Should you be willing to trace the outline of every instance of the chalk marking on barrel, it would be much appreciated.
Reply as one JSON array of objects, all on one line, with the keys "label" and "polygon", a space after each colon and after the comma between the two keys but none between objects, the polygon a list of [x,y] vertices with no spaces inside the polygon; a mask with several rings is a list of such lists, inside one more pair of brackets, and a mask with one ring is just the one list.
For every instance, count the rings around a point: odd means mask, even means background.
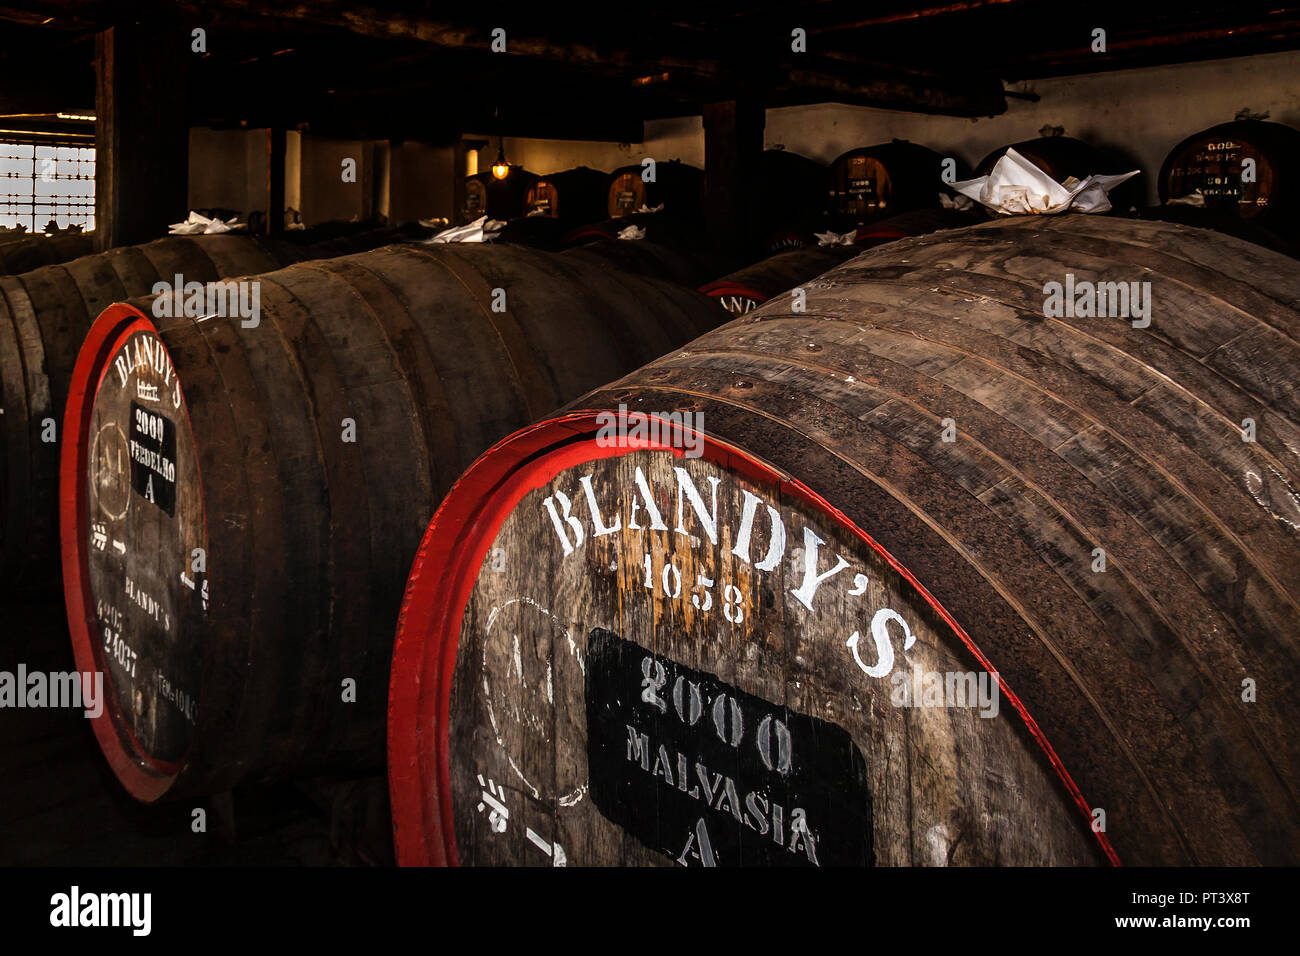
[{"label": "chalk marking on barrel", "polygon": [[[489,635],[500,612],[515,604],[524,604],[534,608],[547,616],[562,633],[567,642],[571,653],[585,677],[585,663],[570,631],[546,608],[530,597],[522,596],[510,599],[492,608],[483,629],[482,666],[482,683],[484,694],[484,702],[496,741],[506,757],[509,766],[535,799],[542,800],[540,789],[527,778],[506,745],[503,732],[492,704],[492,693],[489,678],[490,669],[488,661]],[[558,802],[561,807],[571,807],[576,805],[584,798],[589,785],[585,781],[576,788],[560,797]],[[516,671],[522,682],[522,659],[517,632],[513,637],[513,652]],[[546,693],[549,701],[553,704],[553,683],[551,671],[548,666]]]}]

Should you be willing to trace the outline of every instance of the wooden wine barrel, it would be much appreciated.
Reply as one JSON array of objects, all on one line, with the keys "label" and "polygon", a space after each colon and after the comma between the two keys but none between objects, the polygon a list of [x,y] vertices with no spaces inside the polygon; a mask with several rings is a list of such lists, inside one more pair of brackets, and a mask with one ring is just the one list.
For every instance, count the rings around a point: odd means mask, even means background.
[{"label": "wooden wine barrel", "polygon": [[[1200,191],[1207,210],[1258,223],[1294,239],[1300,238],[1300,228],[1295,224],[1300,211],[1300,189],[1294,182],[1300,174],[1300,131],[1282,124],[1251,120],[1216,125],[1186,138],[1167,155],[1159,175],[1158,188],[1162,204]],[[1250,182],[1242,179],[1250,161],[1254,161]]]},{"label": "wooden wine barrel", "polygon": [[1292,229],[1287,236],[1281,230],[1288,230],[1289,224],[1270,217],[1252,217],[1244,220],[1233,211],[1180,204],[1166,204],[1144,208],[1140,213],[1141,218],[1172,222],[1220,232],[1294,258],[1300,258],[1300,235]]},{"label": "wooden wine barrel", "polygon": [[302,258],[307,253],[287,244],[239,236],[177,236],[138,246],[120,248],[14,276],[0,277],[0,395],[3,401],[3,466],[0,470],[0,594],[34,596],[60,593],[56,495],[63,409],[76,356],[95,316],[114,301],[149,294],[160,280],[171,284],[179,273],[185,282],[201,282],[274,270]]},{"label": "wooden wine barrel", "polygon": [[753,198],[756,219],[762,232],[762,249],[767,256],[791,249],[804,248],[817,245],[816,233],[828,230],[826,180],[827,170],[824,164],[789,151],[771,149],[763,151]]},{"label": "wooden wine barrel", "polygon": [[585,166],[539,177],[526,187],[522,215],[528,217],[538,216],[564,221],[572,227],[606,218],[608,174]]},{"label": "wooden wine barrel", "polygon": [[94,252],[91,234],[71,233],[48,237],[38,234],[8,242],[0,243],[0,275],[14,275],[88,255]]},{"label": "wooden wine barrel", "polygon": [[[572,230],[564,240],[571,247],[607,241],[630,242],[649,242],[670,250],[680,258],[694,265],[688,284],[692,286],[732,271],[742,265],[734,253],[721,251],[712,245],[705,230],[701,229],[700,223],[665,212],[632,215],[588,224]],[[619,239],[620,235],[632,227],[644,233],[641,239]]]},{"label": "wooden wine barrel", "polygon": [[564,256],[605,267],[611,266],[626,272],[665,280],[692,287],[699,283],[699,265],[669,247],[647,240],[600,239],[571,247],[564,252]]},{"label": "wooden wine barrel", "polygon": [[367,251],[387,245],[405,242],[418,242],[432,237],[438,231],[413,223],[404,223],[396,226],[383,225],[319,240],[310,244],[310,258],[339,256]]},{"label": "wooden wine barrel", "polygon": [[[1139,164],[1115,152],[1067,135],[1042,136],[995,149],[984,157],[977,166],[974,175],[978,177],[987,175],[1011,147],[1060,183],[1071,177],[1081,180],[1093,174],[1120,174],[1136,169]],[[1108,194],[1114,213],[1127,213],[1140,204],[1143,193],[1142,176],[1137,176],[1114,188]]]},{"label": "wooden wine barrel", "polygon": [[492,241],[496,243],[518,244],[550,252],[559,252],[568,246],[567,238],[573,227],[563,220],[540,216],[517,217],[508,221],[502,229],[498,231]]},{"label": "wooden wine barrel", "polygon": [[940,206],[939,194],[948,189],[942,178],[944,157],[931,149],[897,138],[891,142],[850,150],[831,163],[829,174],[831,211],[837,227],[842,231],[912,209],[931,208]]},{"label": "wooden wine barrel", "polygon": [[536,175],[519,166],[510,166],[506,178],[497,180],[489,170],[467,177],[465,184],[465,204],[461,211],[461,223],[467,224],[485,216],[491,219],[506,221],[517,217],[522,206],[527,187],[536,179]]},{"label": "wooden wine barrel", "polygon": [[983,216],[977,212],[946,208],[913,210],[860,227],[853,243],[859,247],[870,247],[904,238],[971,225],[983,221]]},{"label": "wooden wine barrel", "polygon": [[238,320],[155,317],[154,300],[138,299],[108,308],[95,323],[78,358],[67,408],[61,466],[61,531],[69,624],[78,666],[105,672],[106,708],[93,730],[115,773],[129,792],[143,801],[228,789],[236,783],[382,767],[386,686],[395,618],[411,558],[435,505],[466,465],[494,441],[608,378],[669,350],[717,323],[716,309],[697,292],[514,246],[402,246],[293,266],[260,277],[260,325],[247,329]]},{"label": "wooden wine barrel", "polygon": [[[1300,281],[1291,261],[1227,237],[1162,223],[1080,215],[998,221],[872,249],[809,284],[805,314],[777,300],[572,403],[568,411],[517,433],[477,460],[442,503],[417,553],[399,622],[390,692],[389,771],[399,863],[568,864],[1292,864],[1300,863],[1300,705],[1291,690],[1300,684],[1300,397]],[[1150,323],[1053,311],[1046,283],[1150,282]]]},{"label": "wooden wine barrel", "polygon": [[726,312],[732,315],[745,315],[776,296],[798,287],[828,271],[859,251],[853,247],[839,246],[794,249],[779,253],[701,286],[700,291],[716,300]]},{"label": "wooden wine barrel", "polygon": [[661,205],[669,216],[685,220],[697,220],[701,215],[704,185],[703,170],[677,160],[655,163],[654,182],[646,182],[644,178],[646,171],[640,163],[619,168],[609,175],[607,195],[607,215],[615,219],[634,215],[644,207],[652,210]]}]

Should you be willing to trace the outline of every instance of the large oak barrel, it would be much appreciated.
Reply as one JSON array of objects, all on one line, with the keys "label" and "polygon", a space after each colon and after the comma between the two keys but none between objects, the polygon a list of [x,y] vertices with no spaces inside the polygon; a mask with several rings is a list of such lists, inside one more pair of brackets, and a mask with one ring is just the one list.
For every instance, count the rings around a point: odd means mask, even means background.
[{"label": "large oak barrel", "polygon": [[93,237],[89,234],[71,233],[48,237],[40,234],[16,238],[12,241],[0,242],[0,275],[14,275],[88,255],[93,252]]},{"label": "large oak barrel", "polygon": [[1300,237],[1296,221],[1300,213],[1300,188],[1295,181],[1300,175],[1300,132],[1286,125],[1254,120],[1243,120],[1214,126],[1184,139],[1168,154],[1161,169],[1158,183],[1159,197],[1164,204],[1199,192],[1209,213],[1255,222],[1264,228],[1275,230],[1294,241]]},{"label": "large oak barrel", "polygon": [[870,247],[904,238],[971,225],[983,221],[984,217],[979,213],[950,208],[914,210],[864,225],[858,229],[853,244],[859,247]]},{"label": "large oak barrel", "polygon": [[519,166],[509,166],[505,178],[497,179],[489,170],[466,177],[464,206],[461,211],[461,223],[467,224],[486,216],[490,219],[506,221],[517,217],[523,204],[527,188],[536,179],[536,175]]},{"label": "large oak barrel", "polygon": [[93,722],[97,738],[121,783],[140,800],[227,789],[237,783],[382,767],[387,673],[400,594],[420,535],[440,497],[471,460],[494,441],[608,378],[663,353],[716,324],[716,308],[697,292],[517,246],[401,246],[304,264],[258,277],[261,321],[253,328],[234,320],[159,317],[150,298],[112,306],[96,321],[78,358],[67,409],[61,467],[61,531],[69,624],[79,668],[105,671],[106,712]]},{"label": "large oak barrel", "polygon": [[646,181],[647,169],[640,164],[624,166],[609,174],[607,193],[607,215],[613,219],[634,215],[644,208],[654,210],[661,205],[669,216],[687,220],[698,219],[701,214],[704,186],[703,170],[677,160],[654,163],[654,181]]},{"label": "large oak barrel", "polygon": [[[706,231],[700,228],[700,223],[665,212],[636,214],[587,224],[571,231],[564,240],[571,247],[609,240],[623,242],[649,242],[670,250],[683,260],[693,264],[693,271],[688,284],[693,286],[738,268],[741,263],[733,253],[720,251],[710,243]],[[642,234],[640,239],[619,239],[630,230]]]},{"label": "large oak barrel", "polygon": [[[390,781],[399,862],[567,863],[1238,864],[1299,862],[1300,687],[1300,401],[1300,283],[1291,261],[1223,236],[1168,224],[1069,214],[999,221],[872,249],[809,284],[805,314],[774,300],[500,443],[472,466],[439,508],[415,559],[399,624],[390,694]],[[1090,282],[1149,283],[1149,321],[1127,318],[1108,287],[1104,318],[1081,307]],[[1057,310],[1053,283],[1070,286],[1077,308]]]},{"label": "large oak barrel", "polygon": [[762,155],[752,197],[755,219],[761,231],[762,248],[769,256],[790,249],[816,245],[815,233],[828,229],[827,218],[828,200],[826,186],[827,169],[822,163],[786,150],[768,149]]},{"label": "large oak barrel", "polygon": [[608,174],[588,167],[578,167],[564,171],[539,177],[526,186],[522,215],[558,219],[574,226],[606,218]]},{"label": "large oak barrel", "polygon": [[742,315],[752,311],[775,296],[793,289],[838,265],[858,251],[850,247],[837,246],[790,249],[700,286],[700,291],[715,299],[728,314]]},{"label": "large oak barrel", "polygon": [[[974,175],[978,177],[988,175],[998,160],[1003,157],[1008,149],[1014,149],[1057,181],[1062,182],[1072,177],[1081,180],[1095,174],[1119,174],[1128,172],[1138,167],[1137,163],[1113,150],[1104,148],[1079,139],[1062,135],[1047,135],[1001,147],[987,154],[976,167]],[[1114,188],[1107,194],[1116,213],[1126,213],[1139,204],[1142,194],[1141,175]],[[989,210],[988,215],[996,215]]]},{"label": "large oak barrel", "polygon": [[330,257],[368,251],[383,246],[405,242],[417,242],[430,238],[436,234],[436,230],[422,226],[418,223],[409,222],[396,225],[381,225],[309,243],[309,258]]},{"label": "large oak barrel", "polygon": [[698,284],[700,268],[698,264],[669,247],[649,240],[625,240],[604,238],[575,245],[565,250],[565,256],[606,267],[612,266],[625,272],[662,279],[693,287]]},{"label": "large oak barrel", "polygon": [[[1140,211],[1141,218],[1177,223],[1221,232],[1295,258],[1300,258],[1300,234],[1289,228],[1289,224],[1275,219],[1256,217],[1243,219],[1234,212],[1175,203],[1146,207]],[[1283,231],[1290,233],[1284,236]]]},{"label": "large oak barrel", "polygon": [[56,500],[61,422],[69,381],[80,346],[95,317],[112,302],[151,293],[157,282],[202,282],[274,270],[311,254],[290,245],[240,236],[178,236],[88,256],[14,276],[0,277],[0,396],[3,402],[3,466],[0,470],[0,594],[37,596],[60,593]]},{"label": "large oak barrel", "polygon": [[947,189],[942,177],[944,157],[931,149],[906,141],[897,139],[890,142],[851,150],[841,155],[831,164],[829,172],[829,194],[832,214],[837,228],[845,230],[912,209],[939,207],[939,195]]}]

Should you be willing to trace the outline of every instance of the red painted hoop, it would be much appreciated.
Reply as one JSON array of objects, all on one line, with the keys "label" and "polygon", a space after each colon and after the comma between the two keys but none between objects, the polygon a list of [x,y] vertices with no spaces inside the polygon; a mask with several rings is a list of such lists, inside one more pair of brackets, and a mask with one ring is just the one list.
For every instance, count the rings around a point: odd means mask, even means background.
[{"label": "red painted hoop", "polygon": [[758,306],[768,301],[769,296],[752,288],[742,284],[730,282],[723,280],[717,280],[698,287],[698,291],[710,297],[719,298],[729,295],[737,295],[753,300]]},{"label": "red painted hoop", "polygon": [[[614,448],[595,445],[601,411],[571,412],[514,433],[481,456],[451,489],[436,512],[420,544],[408,580],[398,623],[390,680],[388,715],[389,782],[397,860],[400,865],[456,865],[458,861],[450,793],[450,692],[464,610],[486,553],[506,518],[525,495],[549,483],[561,471],[581,463],[643,450],[666,450],[681,456],[685,447],[703,447],[703,457],[742,476],[777,486],[782,493],[826,514],[874,550],[919,593],[988,672],[998,675],[999,688],[1043,751],[1079,811],[1092,824],[1091,807],[1027,708],[956,620],[899,561],[843,513],[802,483],[755,455],[708,435],[691,433],[678,424],[659,419],[659,425],[674,437],[667,443],[627,439]],[[1121,864],[1105,833],[1092,830],[1105,857],[1114,867]]]}]

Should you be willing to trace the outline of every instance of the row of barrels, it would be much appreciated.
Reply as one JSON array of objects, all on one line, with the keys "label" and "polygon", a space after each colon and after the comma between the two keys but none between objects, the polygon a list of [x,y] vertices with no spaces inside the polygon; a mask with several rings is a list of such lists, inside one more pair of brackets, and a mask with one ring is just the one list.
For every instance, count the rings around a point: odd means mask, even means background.
[{"label": "row of barrels", "polygon": [[[1290,387],[1300,360],[1300,290],[1291,261],[1252,245],[1177,224],[1070,215],[1006,220],[900,240],[868,251],[805,284],[800,309],[777,297],[720,327],[718,308],[690,289],[609,268],[592,248],[557,255],[517,246],[390,247],[263,274],[259,325],[186,316],[148,296],[109,306],[92,326],[72,374],[61,448],[60,519],[65,597],[79,667],[104,672],[109,705],[93,729],[119,780],[143,801],[224,790],[236,783],[381,766],[387,756],[397,856],[402,863],[564,864],[1228,864],[1300,862],[1295,683],[1300,674],[1299,412]],[[1045,287],[1069,281],[1145,285],[1150,324],[1045,308]],[[935,675],[969,677],[967,706],[928,702]]]},{"label": "row of barrels", "polygon": [[[6,410],[3,420],[5,454],[0,476],[0,594],[34,599],[59,588],[55,492],[60,424],[74,361],[93,319],[111,303],[149,294],[158,282],[207,282],[267,272],[304,259],[326,258],[428,237],[426,231],[404,227],[384,227],[343,234],[309,245],[234,235],[174,237],[0,278],[0,394]],[[587,229],[563,260],[698,288],[721,307],[720,315],[749,308],[822,272],[851,253],[844,247],[821,251],[814,248],[781,254],[717,279],[727,268],[689,231],[672,229],[673,220],[650,220],[648,241],[617,241],[617,232],[598,223]]]},{"label": "row of barrels", "polygon": [[[1123,183],[1110,193],[1113,207],[1121,215],[1141,210],[1144,218],[1166,218],[1219,229],[1289,252],[1300,235],[1300,191],[1293,184],[1300,172],[1300,132],[1278,123],[1245,119],[1212,127],[1186,138],[1169,153],[1158,175],[1159,208],[1146,209],[1140,178]],[[989,152],[972,171],[959,160],[914,143],[898,140],[845,152],[828,167],[784,150],[766,150],[752,192],[763,222],[765,249],[778,252],[783,245],[806,246],[815,231],[859,229],[900,213],[940,208],[952,182],[989,173],[1008,146]],[[608,174],[584,167],[541,177],[514,166],[502,181],[485,172],[467,180],[466,221],[485,215],[504,220],[535,217],[559,220],[572,227],[606,218],[616,219],[662,205],[670,214],[686,221],[698,220],[702,206],[703,172],[675,160],[655,165],[655,180],[646,182],[640,166],[627,166]],[[1009,145],[1058,180],[1127,172],[1140,165],[1121,152],[1062,135],[1049,135]]]},{"label": "row of barrels", "polygon": [[110,304],[153,293],[157,284],[199,284],[268,272],[302,260],[337,256],[426,237],[429,231],[410,227],[378,227],[357,231],[336,230],[328,239],[312,244],[230,234],[168,237],[148,243],[89,255],[0,278],[0,430],[3,434],[3,459],[0,463],[0,597],[36,599],[60,589],[56,499],[60,432],[69,383],[77,355],[95,318]]}]

